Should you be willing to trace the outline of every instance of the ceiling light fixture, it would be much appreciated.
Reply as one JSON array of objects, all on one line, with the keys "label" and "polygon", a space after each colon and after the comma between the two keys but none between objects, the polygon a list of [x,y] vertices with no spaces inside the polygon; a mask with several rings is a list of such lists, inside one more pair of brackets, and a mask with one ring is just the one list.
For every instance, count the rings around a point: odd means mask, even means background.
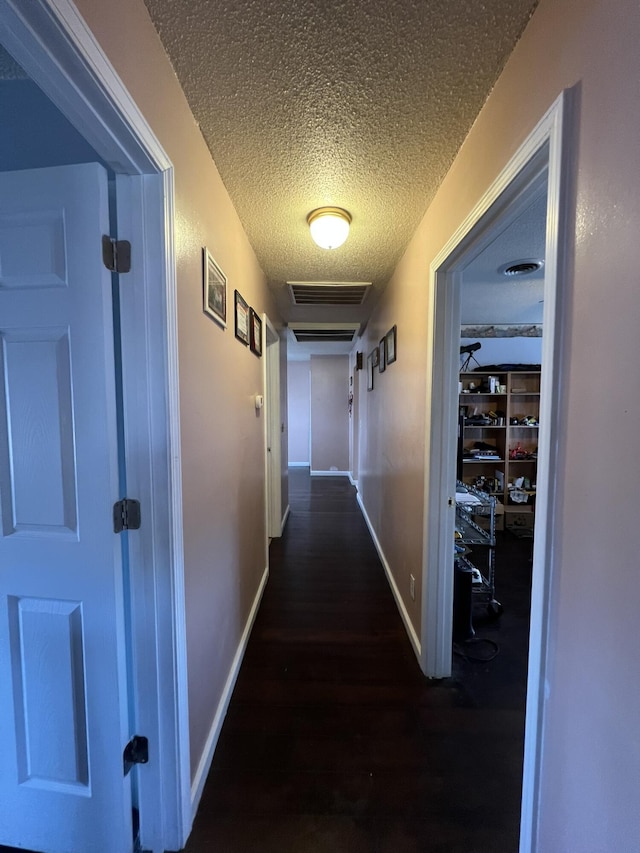
[{"label": "ceiling light fixture", "polygon": [[319,247],[325,249],[334,249],[342,245],[347,239],[352,218],[346,210],[335,207],[321,207],[309,213],[307,220],[312,238]]}]

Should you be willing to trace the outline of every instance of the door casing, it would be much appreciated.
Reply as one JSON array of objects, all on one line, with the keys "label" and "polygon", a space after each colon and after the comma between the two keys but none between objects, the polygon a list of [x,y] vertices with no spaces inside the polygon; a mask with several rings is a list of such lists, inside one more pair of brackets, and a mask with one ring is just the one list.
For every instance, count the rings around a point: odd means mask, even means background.
[{"label": "door casing", "polygon": [[0,41],[116,173],[119,237],[132,240],[134,261],[121,292],[126,461],[129,495],[142,501],[143,525],[135,536],[130,535],[131,591],[134,630],[132,638],[134,705],[138,733],[149,737],[150,761],[138,775],[141,847],[156,852],[182,848],[191,829],[191,815],[181,497],[181,471],[178,384],[176,292],[173,222],[174,180],[172,164],[72,2],[65,0],[0,0]]},{"label": "door casing", "polygon": [[268,539],[281,537],[285,520],[282,513],[281,460],[280,354],[280,341],[277,331],[266,314],[263,314],[264,353],[263,366],[263,383],[265,403],[264,421],[265,437],[265,465],[267,554],[266,565],[268,565]]},{"label": "door casing", "polygon": [[458,394],[457,390],[460,326],[460,289],[462,269],[490,238],[498,220],[517,216],[519,203],[541,179],[547,182],[547,211],[540,418],[536,508],[521,819],[520,853],[536,850],[536,817],[538,806],[548,625],[554,564],[555,513],[554,482],[560,422],[562,343],[562,289],[559,282],[564,263],[564,225],[568,214],[567,190],[569,159],[566,128],[571,107],[571,92],[565,91],[557,99],[464,222],[431,264],[429,302],[430,370],[427,375],[423,552],[422,638],[421,667],[428,677],[442,678],[451,675],[453,590],[453,563],[451,556],[454,528],[455,501],[454,497]]}]

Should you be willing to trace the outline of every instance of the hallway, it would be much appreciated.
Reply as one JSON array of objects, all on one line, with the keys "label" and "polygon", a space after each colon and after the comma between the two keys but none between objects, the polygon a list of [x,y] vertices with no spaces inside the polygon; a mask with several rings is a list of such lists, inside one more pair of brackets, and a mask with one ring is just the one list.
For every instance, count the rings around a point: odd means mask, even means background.
[{"label": "hallway", "polygon": [[479,634],[503,641],[505,647],[490,666],[456,659],[455,678],[440,682],[428,682],[421,674],[356,499],[355,490],[344,477],[309,478],[308,469],[290,469],[290,515],[284,536],[271,544],[271,572],[222,732],[186,853],[410,853],[512,853],[518,844],[529,575],[527,554],[531,546],[504,533],[503,556],[510,564],[499,587],[506,612],[500,622],[475,628]]}]

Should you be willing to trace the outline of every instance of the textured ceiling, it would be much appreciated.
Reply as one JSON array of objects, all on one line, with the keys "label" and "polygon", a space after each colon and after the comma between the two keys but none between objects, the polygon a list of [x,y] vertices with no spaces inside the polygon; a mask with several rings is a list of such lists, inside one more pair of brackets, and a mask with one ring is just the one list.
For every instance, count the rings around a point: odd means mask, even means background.
[{"label": "textured ceiling", "polygon": [[[292,305],[285,282],[289,280],[372,281],[377,292],[385,285],[530,16],[536,0],[304,0],[144,0],[196,118],[286,320],[364,320],[376,299],[361,308],[311,309]],[[330,252],[315,247],[310,238],[305,218],[312,209],[325,205],[344,206],[354,219],[346,245]]]},{"label": "textured ceiling", "polygon": [[505,264],[534,259],[544,261],[547,213],[547,192],[538,193],[532,196],[531,202],[508,227],[496,234],[495,238],[465,269],[462,278],[461,319],[463,324],[541,324],[543,313],[544,265],[539,271],[522,276],[507,277],[500,270]]}]

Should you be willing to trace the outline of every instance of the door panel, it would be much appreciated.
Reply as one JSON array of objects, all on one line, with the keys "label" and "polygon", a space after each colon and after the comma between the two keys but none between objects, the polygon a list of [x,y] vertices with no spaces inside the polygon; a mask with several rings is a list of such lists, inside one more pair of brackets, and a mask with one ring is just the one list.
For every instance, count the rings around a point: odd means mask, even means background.
[{"label": "door panel", "polygon": [[108,232],[107,173],[97,163],[78,166],[0,174],[0,685],[0,843],[52,853],[125,853],[132,850],[130,779],[123,777],[122,752],[128,739],[121,541],[112,531],[112,505],[118,498],[118,463],[111,294],[111,276],[101,262],[101,235]]}]

